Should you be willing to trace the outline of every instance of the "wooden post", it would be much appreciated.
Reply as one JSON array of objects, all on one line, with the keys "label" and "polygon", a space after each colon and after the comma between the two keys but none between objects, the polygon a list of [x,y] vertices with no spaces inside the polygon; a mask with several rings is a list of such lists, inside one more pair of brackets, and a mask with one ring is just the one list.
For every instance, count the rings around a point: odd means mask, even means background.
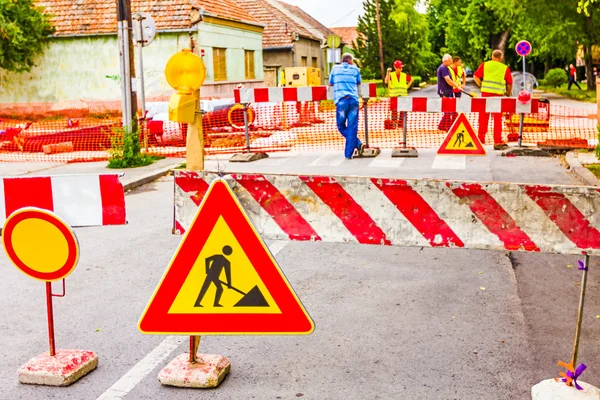
[{"label": "wooden post", "polygon": [[188,125],[186,145],[186,169],[194,171],[200,171],[204,170],[204,147],[202,123],[202,115],[200,112],[200,107],[199,102],[200,94],[199,89],[196,93],[198,100],[196,107],[196,114],[193,123]]},{"label": "wooden post", "polygon": [[376,23],[378,36],[379,54],[380,62],[381,76],[383,81],[385,79],[384,58],[383,48],[382,35],[381,27],[380,8],[380,4],[379,0],[376,0]]},{"label": "wooden post", "polygon": [[596,78],[596,88],[597,106],[597,117],[600,124],[600,76],[599,76],[597,77]]}]

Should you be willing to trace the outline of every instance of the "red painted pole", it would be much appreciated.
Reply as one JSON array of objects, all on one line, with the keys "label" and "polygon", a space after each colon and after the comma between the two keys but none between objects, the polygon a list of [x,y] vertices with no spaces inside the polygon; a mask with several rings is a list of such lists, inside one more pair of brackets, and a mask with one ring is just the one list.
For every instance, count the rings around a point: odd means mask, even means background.
[{"label": "red painted pole", "polygon": [[54,322],[53,317],[53,308],[52,293],[52,289],[51,282],[46,282],[46,296],[47,304],[48,326],[49,340],[50,352],[50,356],[55,356],[56,353],[55,348]]}]

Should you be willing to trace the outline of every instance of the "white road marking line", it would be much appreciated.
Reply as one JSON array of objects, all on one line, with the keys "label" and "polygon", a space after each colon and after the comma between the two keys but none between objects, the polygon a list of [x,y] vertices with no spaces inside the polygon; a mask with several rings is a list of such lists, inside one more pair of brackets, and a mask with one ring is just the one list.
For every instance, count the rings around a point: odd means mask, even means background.
[{"label": "white road marking line", "polygon": [[[145,379],[147,375],[151,372],[182,344],[189,339],[185,336],[170,336],[165,339],[155,348],[98,398],[97,400],[120,400],[128,394],[141,382]],[[275,241],[269,246],[272,256],[274,257],[285,248],[289,241]]]},{"label": "white road marking line", "polygon": [[322,155],[310,163],[309,166],[338,166],[342,164],[345,160],[343,152],[341,151],[330,151]]},{"label": "white road marking line", "polygon": [[379,156],[374,159],[369,163],[368,167],[381,168],[398,168],[404,162],[404,158],[391,158],[392,149],[384,149]]},{"label": "white road marking line", "polygon": [[445,169],[462,170],[466,169],[466,156],[436,156],[436,157],[432,165],[432,169]]},{"label": "white road marking line", "polygon": [[141,360],[112,386],[97,399],[99,400],[120,400],[130,392],[157,366],[176,349],[188,339],[184,336],[170,336],[165,339],[153,350],[145,357]]}]

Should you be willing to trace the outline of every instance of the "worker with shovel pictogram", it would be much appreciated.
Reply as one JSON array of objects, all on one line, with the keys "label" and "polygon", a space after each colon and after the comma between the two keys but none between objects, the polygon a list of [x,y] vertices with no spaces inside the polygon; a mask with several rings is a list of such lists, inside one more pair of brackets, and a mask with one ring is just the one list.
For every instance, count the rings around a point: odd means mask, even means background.
[{"label": "worker with shovel pictogram", "polygon": [[[231,285],[231,264],[226,256],[230,256],[233,252],[232,246],[227,245],[222,248],[222,254],[216,254],[205,259],[206,277],[194,306],[195,307],[203,307],[201,303],[211,284],[215,284],[216,292],[213,307],[224,307],[220,304],[220,300],[223,293],[223,285],[226,285],[228,289],[231,289],[245,296],[233,306],[236,307],[268,307],[269,305],[257,285],[247,293],[245,293]],[[220,276],[223,270],[225,270],[227,283],[220,281]]]}]

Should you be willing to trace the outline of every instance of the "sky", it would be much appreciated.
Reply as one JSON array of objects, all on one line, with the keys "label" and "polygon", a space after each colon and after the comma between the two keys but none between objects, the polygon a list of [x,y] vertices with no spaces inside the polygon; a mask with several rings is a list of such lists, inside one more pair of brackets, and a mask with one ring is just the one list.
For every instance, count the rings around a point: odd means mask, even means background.
[{"label": "sky", "polygon": [[299,7],[323,24],[328,27],[347,27],[356,26],[358,22],[358,16],[362,14],[363,10],[362,4],[364,0],[282,0],[288,3]]}]

